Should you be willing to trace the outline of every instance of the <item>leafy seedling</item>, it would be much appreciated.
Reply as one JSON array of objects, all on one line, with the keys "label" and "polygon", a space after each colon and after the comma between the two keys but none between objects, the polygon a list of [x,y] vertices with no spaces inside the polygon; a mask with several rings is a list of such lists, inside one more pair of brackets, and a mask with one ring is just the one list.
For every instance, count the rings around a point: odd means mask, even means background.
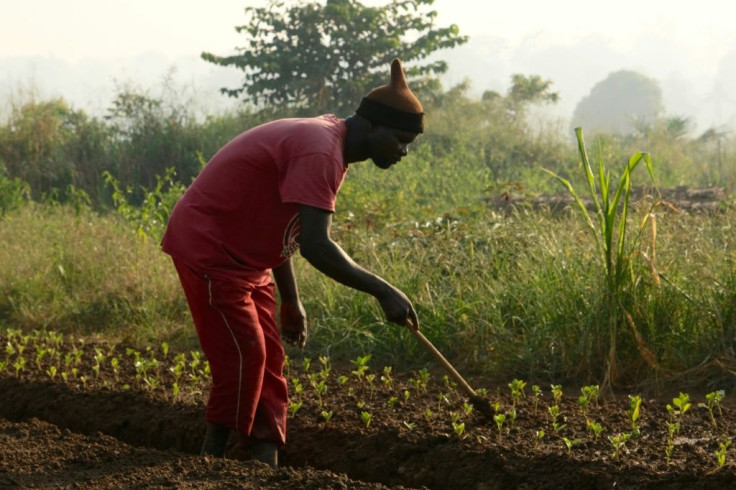
[{"label": "leafy seedling", "polygon": [[630,406],[628,412],[629,418],[631,425],[632,430],[632,434],[634,437],[638,437],[640,433],[638,422],[640,415],[640,409],[642,400],[639,395],[629,395],[630,402]]},{"label": "leafy seedling", "polygon": [[732,443],[730,440],[725,440],[727,441],[719,442],[719,448],[715,452],[718,468],[722,468],[726,462],[726,453],[728,449]]},{"label": "leafy seedling", "polygon": [[606,429],[599,423],[591,420],[587,420],[586,423],[586,427],[587,427],[589,431],[593,432],[594,436],[594,440],[597,441],[600,435]]},{"label": "leafy seedling", "polygon": [[515,406],[521,399],[525,398],[525,394],[524,389],[527,384],[524,380],[515,379],[507,385],[510,388],[512,401],[512,405]]},{"label": "leafy seedling", "polygon": [[714,414],[714,410],[716,407],[720,415],[722,415],[722,411],[721,409],[720,402],[724,400],[725,394],[724,390],[718,390],[718,391],[710,393],[706,395],[706,403],[699,403],[698,406],[707,409],[713,427],[717,427],[717,423]]},{"label": "leafy seedling", "polygon": [[567,449],[568,453],[569,454],[570,454],[573,447],[577,445],[581,444],[582,441],[579,439],[572,439],[572,440],[565,437],[562,438],[562,439]]},{"label": "leafy seedling", "polygon": [[618,459],[621,451],[630,437],[630,433],[620,433],[613,436],[607,436],[614,449],[613,455],[613,459]]}]

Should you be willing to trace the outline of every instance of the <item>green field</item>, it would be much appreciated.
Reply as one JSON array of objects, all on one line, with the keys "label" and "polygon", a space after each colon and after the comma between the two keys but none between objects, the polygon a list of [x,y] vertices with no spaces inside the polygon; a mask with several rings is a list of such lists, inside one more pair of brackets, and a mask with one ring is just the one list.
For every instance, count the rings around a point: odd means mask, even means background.
[{"label": "green field", "polygon": [[[332,235],[355,260],[404,290],[415,303],[424,333],[463,371],[501,380],[516,378],[583,383],[599,382],[607,376],[615,383],[660,383],[673,379],[716,385],[733,374],[736,322],[733,211],[730,201],[720,202],[717,213],[681,213],[656,203],[657,191],[644,167],[633,170],[630,184],[650,186],[653,200],[629,203],[624,244],[618,251],[614,284],[594,236],[577,208],[555,213],[525,206],[498,211],[486,201],[510,193],[513,197],[567,192],[543,167],[568,178],[582,195],[588,187],[572,137],[553,123],[531,131],[528,116],[506,120],[461,93],[449,93],[426,112],[431,113],[427,132],[398,167],[384,173],[369,163],[353,165],[339,197]],[[0,328],[55,331],[124,340],[142,347],[166,341],[181,348],[196,348],[196,338],[175,271],[157,245],[169,210],[188,182],[219,145],[259,120],[248,113],[213,116],[201,122],[187,117],[172,120],[165,112],[130,120],[124,135],[104,121],[82,116],[59,100],[21,106],[0,130],[3,151],[0,169]],[[311,336],[305,355],[349,359],[370,352],[377,361],[412,369],[433,361],[406,330],[386,324],[376,301],[328,280],[299,258],[295,259],[302,297],[310,319]],[[720,186],[730,191],[735,161],[722,145],[715,160],[710,142],[668,132],[664,124],[636,136],[589,138],[592,165],[596,171],[598,149],[614,188],[633,151],[649,151],[657,185]]]}]

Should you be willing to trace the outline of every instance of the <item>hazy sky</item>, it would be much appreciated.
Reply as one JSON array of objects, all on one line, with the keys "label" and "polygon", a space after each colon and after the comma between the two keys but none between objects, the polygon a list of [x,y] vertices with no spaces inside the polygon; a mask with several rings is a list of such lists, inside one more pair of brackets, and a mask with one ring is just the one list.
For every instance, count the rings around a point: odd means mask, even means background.
[{"label": "hazy sky", "polygon": [[[485,79],[473,81],[481,89],[507,82],[510,73],[538,73],[552,78],[569,108],[608,72],[623,68],[640,70],[653,77],[688,89],[694,105],[712,89],[712,80],[724,71],[723,58],[736,49],[736,31],[731,0],[619,0],[615,2],[559,0],[436,0],[432,8],[438,11],[438,27],[454,23],[475,42],[473,56],[483,56],[475,72],[453,72],[453,58],[449,57],[452,80],[459,81],[468,74]],[[117,64],[127,77],[136,78],[136,69],[129,60],[147,53],[164,64],[185,58],[196,60],[202,50],[227,55],[243,43],[233,27],[244,22],[243,7],[265,5],[265,0],[0,0],[0,69],[10,66],[0,73],[0,82],[7,86],[31,78],[43,88],[52,84],[47,70],[39,70],[38,62],[19,64],[7,63],[30,57],[63,61],[67,66],[86,67],[92,77],[99,63]],[[384,5],[388,0],[364,0],[369,5]],[[189,66],[179,67],[179,72],[190,70],[199,61],[191,61]],[[575,56],[586,56],[586,63],[575,64]],[[568,60],[557,62],[553,55],[566,56]],[[587,76],[575,70],[592,69]],[[495,73],[478,73],[481,68]]]}]

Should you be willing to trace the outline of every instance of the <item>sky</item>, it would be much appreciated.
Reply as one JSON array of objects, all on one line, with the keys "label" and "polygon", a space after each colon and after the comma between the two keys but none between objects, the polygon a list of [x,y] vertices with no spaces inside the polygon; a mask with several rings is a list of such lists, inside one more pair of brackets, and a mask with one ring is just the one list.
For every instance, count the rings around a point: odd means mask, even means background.
[{"label": "sky", "polygon": [[[734,122],[736,96],[729,87],[736,62],[736,35],[729,0],[619,0],[615,2],[559,0],[436,0],[431,8],[438,12],[436,26],[455,24],[472,39],[467,45],[443,56],[451,66],[444,80],[451,85],[469,77],[478,93],[488,88],[504,92],[512,73],[537,74],[552,80],[561,97],[559,116],[570,115],[576,103],[610,72],[630,68],[657,80],[663,89],[666,107],[674,114],[692,116],[701,127]],[[235,85],[239,79],[232,69],[216,67],[198,58],[202,50],[221,55],[232,54],[243,40],[233,27],[245,22],[244,7],[266,5],[266,0],[34,0],[0,0],[0,97],[31,83],[43,96],[62,96],[76,105],[93,111],[105,106],[114,83],[131,82],[151,86],[173,70],[177,79],[190,84],[212,109],[228,103],[216,91],[221,85]],[[363,0],[364,5],[383,5],[389,0]],[[719,93],[719,104],[712,100]]]}]

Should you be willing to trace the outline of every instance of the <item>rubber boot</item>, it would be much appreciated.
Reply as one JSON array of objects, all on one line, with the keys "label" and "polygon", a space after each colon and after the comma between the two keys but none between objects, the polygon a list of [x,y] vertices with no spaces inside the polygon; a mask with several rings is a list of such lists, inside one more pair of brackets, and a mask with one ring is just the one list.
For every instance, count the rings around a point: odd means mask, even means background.
[{"label": "rubber boot", "polygon": [[231,430],[228,427],[208,422],[204,442],[201,449],[200,455],[205,456],[224,457],[225,450]]},{"label": "rubber boot", "polygon": [[278,468],[278,444],[268,441],[258,441],[249,448],[251,453],[252,459],[265,463],[274,468]]}]

